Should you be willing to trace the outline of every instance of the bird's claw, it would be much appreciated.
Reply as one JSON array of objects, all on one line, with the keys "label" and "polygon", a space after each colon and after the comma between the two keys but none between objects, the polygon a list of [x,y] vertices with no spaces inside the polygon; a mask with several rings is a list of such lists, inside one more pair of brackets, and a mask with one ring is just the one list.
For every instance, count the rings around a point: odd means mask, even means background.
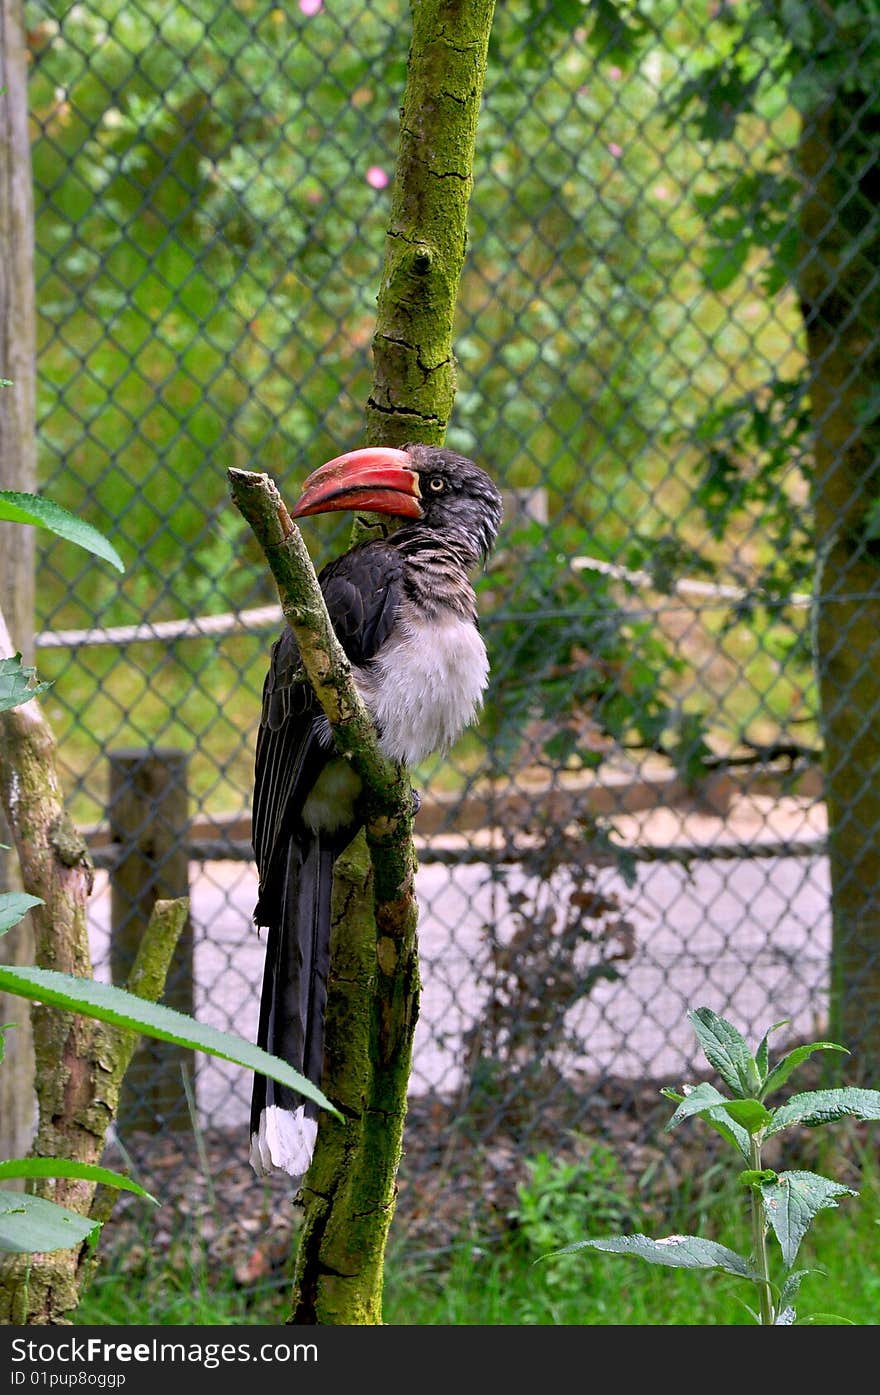
[{"label": "bird's claw", "polygon": [[420,792],[416,789],[412,789],[411,793],[412,799],[412,815],[414,819],[419,812],[421,806],[422,800]]}]

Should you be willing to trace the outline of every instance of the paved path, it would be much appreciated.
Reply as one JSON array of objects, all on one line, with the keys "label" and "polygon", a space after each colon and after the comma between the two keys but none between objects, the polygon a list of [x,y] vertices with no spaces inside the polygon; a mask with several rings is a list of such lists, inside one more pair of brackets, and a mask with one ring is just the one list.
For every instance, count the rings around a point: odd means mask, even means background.
[{"label": "paved path", "polygon": [[[569,1066],[678,1083],[696,1058],[685,1010],[705,1004],[730,1017],[748,1036],[759,1036],[771,1023],[789,1017],[794,1032],[823,1033],[829,929],[827,865],[819,855],[699,863],[691,870],[659,863],[640,864],[637,886],[628,889],[610,869],[600,873],[602,889],[617,893],[636,934],[633,957],[620,964],[621,981],[599,983],[568,1021],[582,1043],[581,1055],[566,1058]],[[462,1035],[481,1009],[487,990],[480,982],[480,965],[485,962],[485,925],[511,927],[510,893],[523,892],[534,902],[534,919],[566,894],[565,873],[546,883],[528,882],[520,872],[508,872],[506,884],[494,882],[487,866],[450,867],[427,863],[419,869],[417,886],[422,909],[419,934],[423,989],[412,1080],[412,1091],[454,1090],[461,1080]],[[203,1020],[253,1038],[264,948],[249,921],[255,899],[255,873],[247,864],[224,862],[194,867],[191,891],[196,942],[197,1015]],[[196,1095],[203,1124],[246,1127],[249,1091],[247,1073],[200,1056]],[[99,874],[91,908],[93,951],[98,976],[106,977],[109,899],[106,874]]]}]

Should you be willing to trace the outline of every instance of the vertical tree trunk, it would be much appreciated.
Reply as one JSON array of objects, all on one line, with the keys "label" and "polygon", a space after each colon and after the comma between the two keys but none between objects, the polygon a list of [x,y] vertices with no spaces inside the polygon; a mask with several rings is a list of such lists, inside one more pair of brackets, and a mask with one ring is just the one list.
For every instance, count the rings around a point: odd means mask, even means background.
[{"label": "vertical tree trunk", "polygon": [[865,92],[841,94],[804,121],[798,156],[807,191],[801,219],[800,294],[807,335],[815,467],[814,496],[818,568],[815,639],[824,738],[833,916],[832,981],[832,1034],[855,1052],[854,1065],[861,1078],[880,1073],[880,546],[866,535],[868,506],[880,499],[880,214],[880,170],[876,155],[880,131],[875,102]]},{"label": "vertical tree trunk", "polygon": [[[35,306],[34,302],[32,181],[28,127],[26,50],[20,0],[0,0],[0,378],[11,380],[12,386],[0,386],[0,488],[32,492],[36,486],[35,390]],[[0,1156],[19,1156],[27,1153],[34,1126],[33,1053],[28,1004],[22,1000],[0,993],[0,1024],[14,1024],[5,1035],[5,1058],[0,1073]],[[0,598],[15,646],[29,662],[33,652],[33,529],[0,522]],[[33,963],[33,937],[29,916],[0,941],[0,961],[11,964]],[[14,854],[0,850],[0,891],[20,885]],[[0,812],[0,844],[12,842]]]},{"label": "vertical tree trunk", "polygon": [[[326,1089],[347,1115],[343,1124],[326,1114],[321,1116],[316,1152],[305,1190],[306,1216],[298,1247],[291,1322],[306,1324],[373,1324],[381,1322],[383,1266],[401,1152],[418,996],[414,854],[411,839],[392,835],[385,843],[375,825],[337,862],[334,893],[334,934],[326,1022]],[[372,444],[443,443],[454,397],[453,317],[464,258],[476,131],[495,0],[412,0],[413,28],[395,181],[374,342],[374,382],[366,413],[368,439]]]},{"label": "vertical tree trunk", "polygon": [[466,251],[468,205],[472,188],[476,132],[495,0],[417,0],[412,4],[413,30],[405,98],[402,112],[398,156],[374,340],[374,385],[366,408],[369,443],[399,446],[412,441],[442,445],[454,401],[455,374],[452,332],[458,289]]}]

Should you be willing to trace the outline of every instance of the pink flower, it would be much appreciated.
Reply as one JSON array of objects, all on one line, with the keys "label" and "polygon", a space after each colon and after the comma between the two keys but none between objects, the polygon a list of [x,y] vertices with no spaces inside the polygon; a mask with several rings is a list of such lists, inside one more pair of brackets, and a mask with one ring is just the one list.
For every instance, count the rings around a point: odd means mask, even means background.
[{"label": "pink flower", "polygon": [[613,81],[618,81],[622,78],[623,74],[622,68],[616,65],[608,67],[607,74],[609,79]]},{"label": "pink flower", "polygon": [[319,13],[323,6],[323,0],[299,0],[299,9],[306,17],[311,17]]},{"label": "pink flower", "polygon": [[368,168],[365,178],[367,183],[373,188],[378,190],[386,188],[390,181],[388,173],[380,166],[374,165]]},{"label": "pink flower", "polygon": [[615,158],[621,157],[623,153],[623,148],[615,142],[608,142],[607,147],[610,154]]}]

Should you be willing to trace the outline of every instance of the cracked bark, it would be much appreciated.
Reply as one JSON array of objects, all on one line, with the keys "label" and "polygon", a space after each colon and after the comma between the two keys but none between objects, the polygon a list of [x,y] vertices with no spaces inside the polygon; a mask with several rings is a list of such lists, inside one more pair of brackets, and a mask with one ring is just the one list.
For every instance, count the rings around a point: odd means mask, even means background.
[{"label": "cracked bark", "polygon": [[403,445],[414,439],[431,444],[443,444],[454,400],[455,374],[452,334],[458,288],[466,250],[466,221],[473,179],[473,154],[495,0],[423,0],[412,4],[413,28],[383,274],[380,287],[374,342],[374,381],[366,412],[367,438],[371,444]]}]

